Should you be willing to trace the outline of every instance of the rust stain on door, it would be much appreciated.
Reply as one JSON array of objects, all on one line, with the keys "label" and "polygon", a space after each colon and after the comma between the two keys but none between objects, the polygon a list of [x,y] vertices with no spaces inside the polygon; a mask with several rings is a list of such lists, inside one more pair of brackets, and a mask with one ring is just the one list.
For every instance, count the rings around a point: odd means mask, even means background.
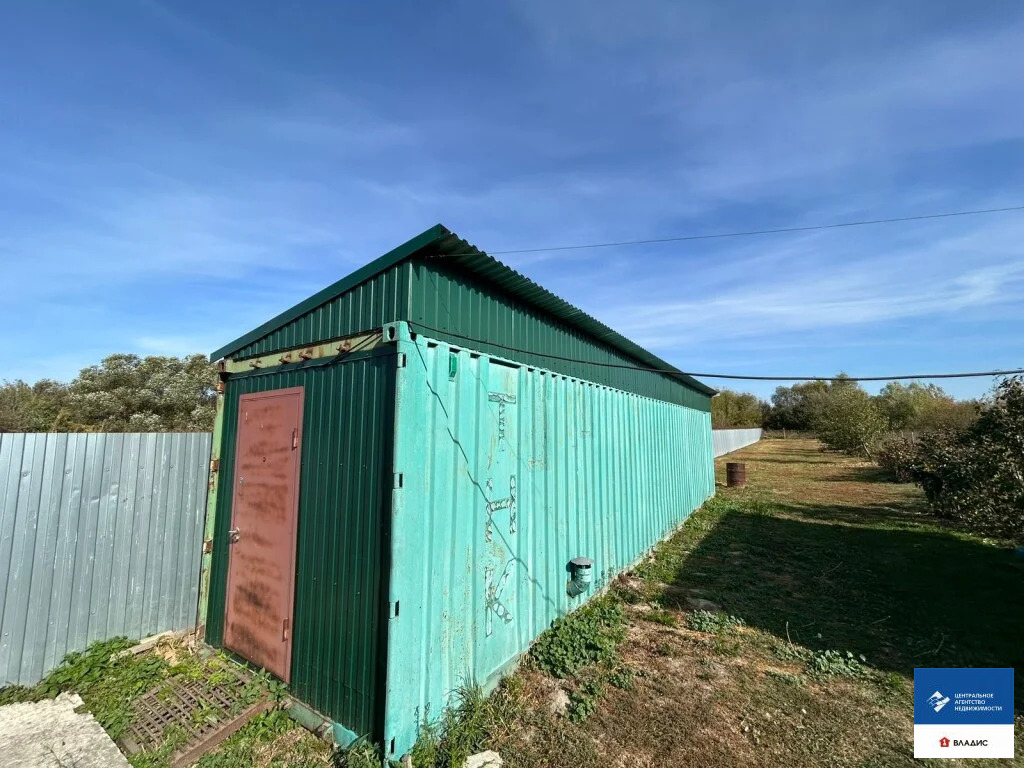
[{"label": "rust stain on door", "polygon": [[292,648],[291,631],[294,601],[295,561],[303,403],[303,387],[296,387],[244,395],[240,397],[229,553],[224,645],[250,661],[263,667],[284,681],[289,683]]}]

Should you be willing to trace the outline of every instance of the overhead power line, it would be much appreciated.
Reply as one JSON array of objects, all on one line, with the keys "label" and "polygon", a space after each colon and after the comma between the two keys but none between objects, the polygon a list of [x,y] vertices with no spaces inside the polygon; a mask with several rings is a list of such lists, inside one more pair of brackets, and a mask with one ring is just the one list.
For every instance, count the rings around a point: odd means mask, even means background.
[{"label": "overhead power line", "polygon": [[[741,380],[772,381],[849,381],[860,382],[935,379],[970,378],[1002,376],[1020,374],[1024,374],[1024,369],[1011,369],[980,372],[944,373],[934,374],[906,374],[887,376],[876,376],[864,377],[842,376],[825,377],[819,376],[768,376],[740,375],[705,373],[687,373],[687,375],[693,377]],[[671,373],[671,371],[661,371],[665,373]]]},{"label": "overhead power line", "polygon": [[488,251],[489,255],[504,255],[619,247],[631,245],[643,245],[743,237],[855,227],[978,215],[1024,211],[1024,205],[999,208],[979,209],[911,216],[855,221],[803,226],[678,236],[663,238],[630,240],[609,242]]},{"label": "overhead power line", "polygon": [[639,366],[624,364],[595,362],[581,359],[523,349],[439,329],[417,322],[409,322],[411,327],[479,344],[483,344],[509,351],[545,358],[605,368],[624,369],[657,373],[673,376],[684,376],[698,378],[762,381],[841,381],[864,382],[931,379],[973,378],[1003,376],[1024,374],[1024,368],[992,371],[926,374],[904,374],[884,376],[770,376],[691,372],[664,368]]}]

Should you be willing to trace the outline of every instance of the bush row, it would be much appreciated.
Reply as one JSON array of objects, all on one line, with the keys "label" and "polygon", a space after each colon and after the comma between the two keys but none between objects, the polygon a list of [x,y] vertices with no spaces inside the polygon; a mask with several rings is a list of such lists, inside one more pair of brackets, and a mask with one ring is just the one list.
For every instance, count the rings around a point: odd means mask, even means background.
[{"label": "bush row", "polygon": [[896,481],[920,483],[931,508],[937,516],[956,521],[976,533],[1024,541],[1024,378],[1014,377],[1003,380],[997,387],[994,397],[983,406],[977,420],[962,430],[950,429],[926,433],[916,440],[892,436],[882,442],[875,455],[876,460]]}]

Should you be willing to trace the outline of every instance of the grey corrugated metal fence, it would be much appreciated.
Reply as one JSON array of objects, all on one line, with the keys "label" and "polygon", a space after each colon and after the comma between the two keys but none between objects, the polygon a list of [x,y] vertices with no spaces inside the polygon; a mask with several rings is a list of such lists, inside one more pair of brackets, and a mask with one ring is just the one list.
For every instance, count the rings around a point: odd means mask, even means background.
[{"label": "grey corrugated metal fence", "polygon": [[753,444],[759,441],[762,436],[762,429],[724,429],[712,430],[713,454],[716,458]]},{"label": "grey corrugated metal fence", "polygon": [[136,639],[162,631],[188,628],[195,624],[201,542],[211,442],[211,434],[87,434],[0,434],[0,683],[35,684],[69,652],[85,648],[90,642],[123,634]]}]

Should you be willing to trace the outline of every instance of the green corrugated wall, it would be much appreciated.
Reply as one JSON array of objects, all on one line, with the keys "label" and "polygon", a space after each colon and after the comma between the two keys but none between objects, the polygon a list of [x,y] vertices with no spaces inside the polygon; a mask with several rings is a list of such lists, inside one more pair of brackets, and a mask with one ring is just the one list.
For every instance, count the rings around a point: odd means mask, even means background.
[{"label": "green corrugated wall", "polygon": [[[431,260],[415,259],[400,263],[237,351],[231,358],[243,359],[316,343],[380,327],[387,322],[402,320],[431,327],[422,329],[427,335],[565,374],[653,398],[710,412],[710,397],[691,388],[671,376],[645,371],[590,365],[586,362],[644,367],[628,355],[589,337],[586,333],[537,309],[440,258]],[[528,350],[524,353],[514,352],[497,345]],[[463,335],[485,343],[465,341]],[[543,355],[561,356],[571,360],[561,360]]]},{"label": "green corrugated wall", "polygon": [[[487,286],[475,277],[445,265],[444,259],[428,263],[415,260],[409,264],[409,317],[398,318],[412,322],[413,330],[422,330],[428,336],[549,370],[710,413],[710,398],[664,374],[586,364],[640,365],[626,354],[590,338],[584,332]],[[465,341],[460,336],[468,336],[478,341]],[[430,328],[415,329],[417,322]],[[504,346],[529,352],[511,351]]]},{"label": "green corrugated wall", "polygon": [[232,354],[231,359],[239,360],[318,343],[379,328],[386,323],[399,318],[407,313],[408,299],[406,287],[408,264],[400,264],[391,267],[337,297],[332,299]]},{"label": "green corrugated wall", "polygon": [[359,734],[375,735],[382,715],[383,634],[380,627],[383,612],[382,571],[387,555],[384,509],[390,494],[394,406],[393,399],[395,349],[388,347],[363,356],[354,355],[339,362],[309,364],[303,368],[230,376],[226,383],[221,465],[221,490],[218,498],[206,640],[217,647],[222,644],[226,580],[228,530],[230,526],[234,452],[239,398],[244,394],[297,386],[304,386],[304,421],[300,489],[291,691],[301,700]]}]

